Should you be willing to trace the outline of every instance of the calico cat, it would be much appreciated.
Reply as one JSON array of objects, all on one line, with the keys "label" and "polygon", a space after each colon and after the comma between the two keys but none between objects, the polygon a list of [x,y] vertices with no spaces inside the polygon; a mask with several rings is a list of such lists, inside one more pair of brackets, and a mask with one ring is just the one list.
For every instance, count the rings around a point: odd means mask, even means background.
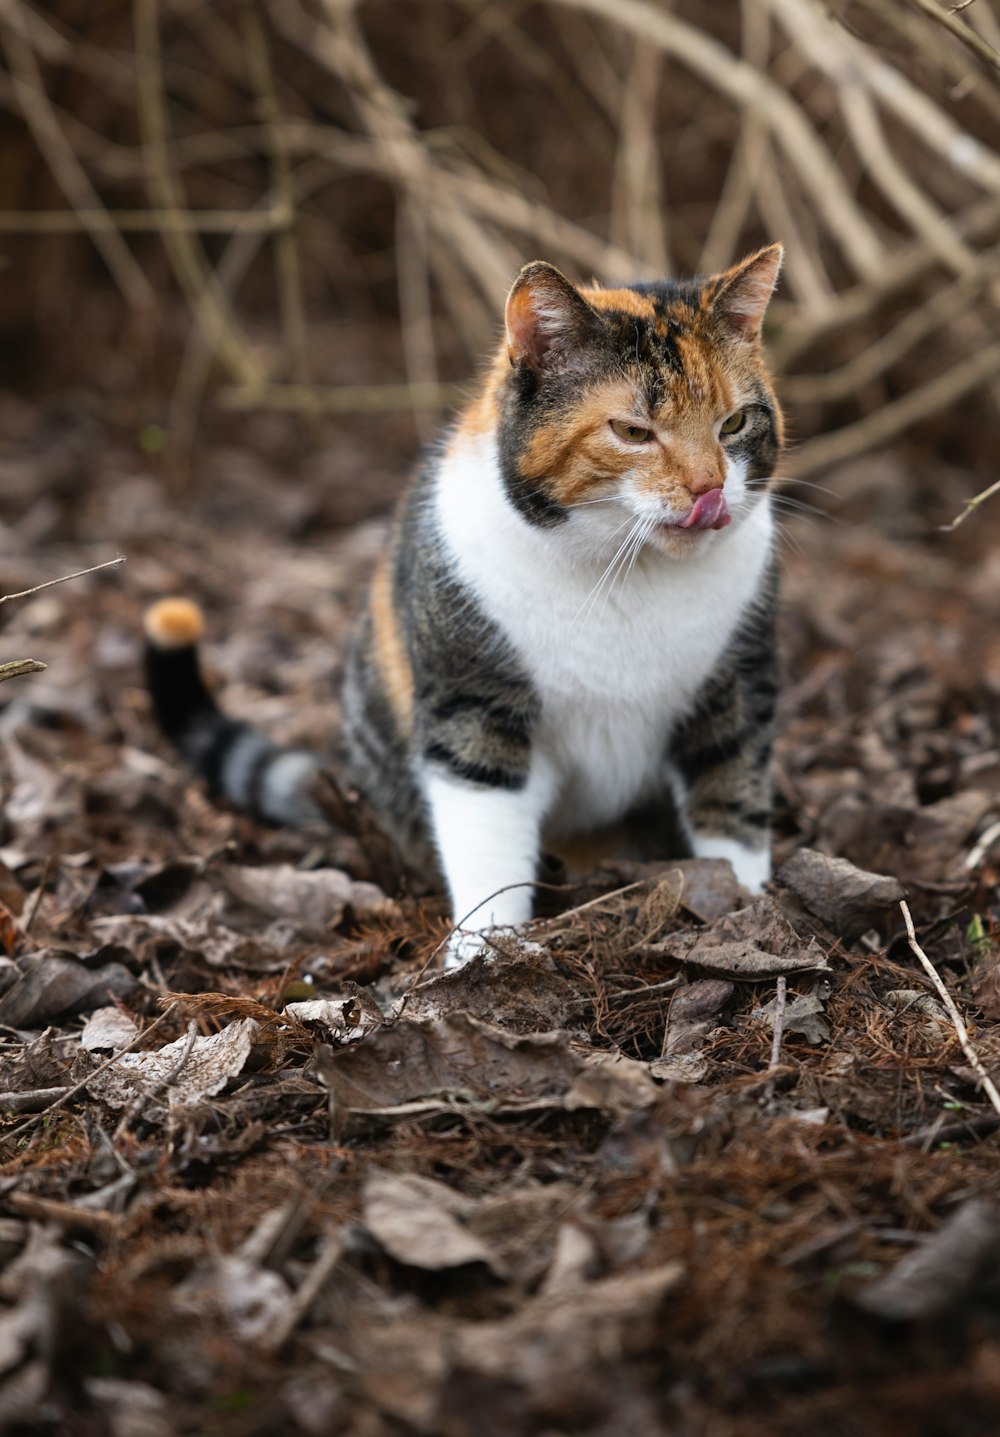
[{"label": "calico cat", "polygon": [[[529,920],[541,853],[630,823],[662,846],[678,827],[689,851],[730,859],[740,881],[757,891],[769,878],[770,760],[776,698],[774,527],[769,489],[782,444],[782,419],[761,348],[761,325],[783,254],[775,244],[718,276],[621,288],[576,287],[551,265],[537,261],[522,269],[507,298],[504,340],[477,393],[405,497],[355,632],[343,687],[342,755],[352,776],[413,864],[439,868],[457,926],[449,961],[456,965],[483,946],[483,933]],[[296,823],[321,817],[310,789],[322,760],[306,752],[279,748],[218,709],[201,678],[196,657],[201,615],[187,600],[163,600],[146,614],[148,680],[160,727],[219,793],[269,821]]]}]

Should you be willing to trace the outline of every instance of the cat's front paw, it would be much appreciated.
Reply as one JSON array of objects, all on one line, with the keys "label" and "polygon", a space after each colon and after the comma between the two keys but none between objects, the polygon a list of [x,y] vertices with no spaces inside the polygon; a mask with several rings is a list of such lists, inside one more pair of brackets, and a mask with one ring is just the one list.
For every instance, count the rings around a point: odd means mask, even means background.
[{"label": "cat's front paw", "polygon": [[739,883],[753,894],[760,895],[771,876],[771,860],[769,847],[754,849],[736,840],[723,837],[696,835],[694,843],[696,857],[728,859]]}]

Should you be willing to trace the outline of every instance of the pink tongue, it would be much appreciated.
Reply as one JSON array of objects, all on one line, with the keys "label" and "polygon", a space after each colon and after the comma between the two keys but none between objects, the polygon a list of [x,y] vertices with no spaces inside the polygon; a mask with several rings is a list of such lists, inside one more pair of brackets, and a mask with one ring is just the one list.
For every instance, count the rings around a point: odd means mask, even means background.
[{"label": "pink tongue", "polygon": [[684,528],[707,529],[720,529],[731,523],[731,516],[721,487],[709,491],[699,496],[690,512],[677,527]]}]

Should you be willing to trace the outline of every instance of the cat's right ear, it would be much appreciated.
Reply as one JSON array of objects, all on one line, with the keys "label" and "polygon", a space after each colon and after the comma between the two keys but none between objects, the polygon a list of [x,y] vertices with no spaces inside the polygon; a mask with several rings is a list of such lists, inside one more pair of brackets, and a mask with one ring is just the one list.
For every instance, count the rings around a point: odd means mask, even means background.
[{"label": "cat's right ear", "polygon": [[505,320],[508,354],[512,365],[526,364],[541,378],[546,371],[567,368],[581,347],[598,332],[600,317],[558,269],[542,260],[524,266],[517,278],[507,298]]}]

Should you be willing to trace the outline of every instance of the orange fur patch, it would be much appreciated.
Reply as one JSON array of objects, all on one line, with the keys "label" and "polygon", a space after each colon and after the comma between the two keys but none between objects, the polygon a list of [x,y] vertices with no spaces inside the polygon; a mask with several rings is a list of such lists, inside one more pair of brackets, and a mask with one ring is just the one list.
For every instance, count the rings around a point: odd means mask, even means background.
[{"label": "orange fur patch", "polygon": [[414,690],[412,670],[393,601],[390,559],[387,553],[380,561],[373,580],[370,599],[375,659],[393,712],[404,731],[408,731],[412,723]]},{"label": "orange fur patch", "polygon": [[165,649],[178,649],[192,646],[200,640],[204,632],[204,619],[199,606],[189,599],[173,597],[158,601],[146,611],[143,622],[146,634],[150,642],[157,647]]},{"label": "orange fur patch", "polygon": [[582,288],[580,292],[583,298],[594,308],[598,310],[611,311],[648,319],[654,318],[656,313],[653,301],[647,296],[632,290],[624,289]]}]

